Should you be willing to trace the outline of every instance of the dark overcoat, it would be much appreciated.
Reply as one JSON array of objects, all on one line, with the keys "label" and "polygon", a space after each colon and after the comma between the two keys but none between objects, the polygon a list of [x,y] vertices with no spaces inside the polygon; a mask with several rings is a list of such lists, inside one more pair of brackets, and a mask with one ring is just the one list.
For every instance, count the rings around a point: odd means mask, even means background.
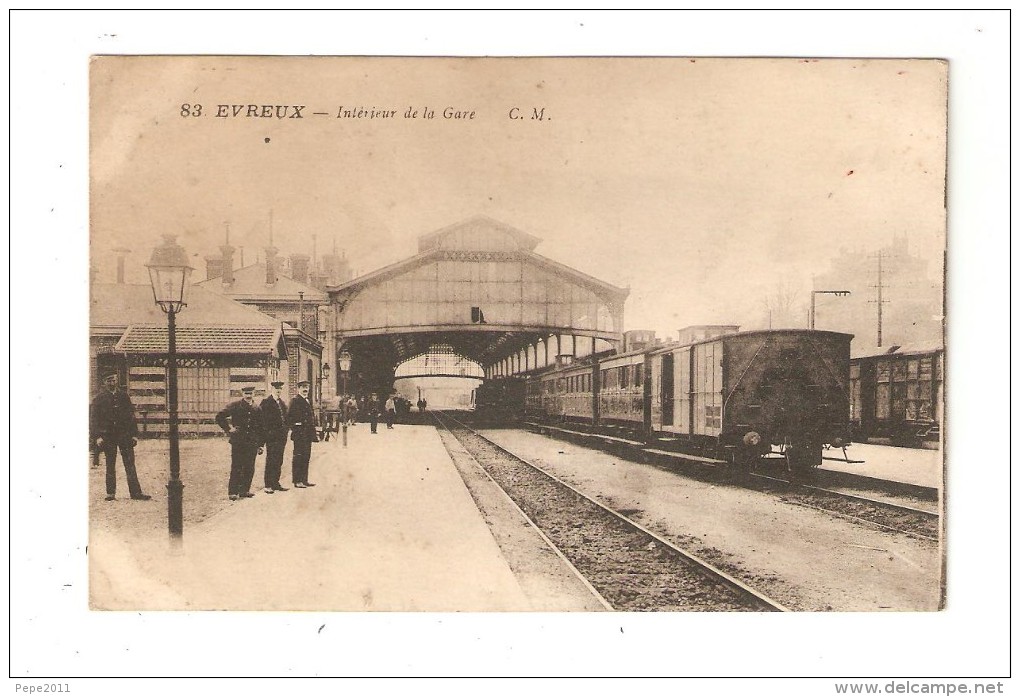
[{"label": "dark overcoat", "polygon": [[261,402],[259,409],[262,417],[264,434],[267,442],[277,442],[286,440],[288,430],[287,415],[287,407],[282,400],[277,400],[274,396],[270,395]]},{"label": "dark overcoat", "polygon": [[[261,447],[265,442],[265,436],[262,425],[262,419],[258,409],[241,399],[229,404],[216,415],[217,424],[229,435],[231,445],[244,446],[255,448]],[[230,426],[234,427],[235,431],[230,433]]]},{"label": "dark overcoat", "polygon": [[104,389],[92,400],[90,412],[90,432],[93,443],[100,438],[108,442],[122,442],[128,438],[136,438],[138,432],[134,408],[128,396],[124,391],[119,389],[114,392]]},{"label": "dark overcoat", "polygon": [[303,396],[297,395],[291,401],[287,409],[287,422],[291,432],[291,440],[295,442],[316,442],[318,439],[316,430],[314,413],[310,404]]}]

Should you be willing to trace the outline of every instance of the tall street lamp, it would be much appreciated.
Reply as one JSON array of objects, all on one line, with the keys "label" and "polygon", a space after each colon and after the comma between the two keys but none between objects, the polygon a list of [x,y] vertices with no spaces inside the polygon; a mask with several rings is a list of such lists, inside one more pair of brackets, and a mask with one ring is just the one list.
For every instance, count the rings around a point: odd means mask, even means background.
[{"label": "tall street lamp", "polygon": [[347,437],[348,421],[345,413],[346,407],[345,400],[347,393],[347,375],[351,367],[352,359],[351,354],[346,350],[342,350],[337,355],[337,366],[342,378],[342,382],[341,401],[339,405],[341,412],[340,416],[342,431],[342,443],[345,448],[347,445]]},{"label": "tall street lamp", "polygon": [[337,365],[342,377],[342,394],[347,394],[347,375],[351,368],[352,358],[351,354],[346,350],[341,350],[337,356]]},{"label": "tall street lamp", "polygon": [[816,303],[815,297],[819,294],[825,294],[838,296],[842,297],[851,295],[851,291],[847,290],[814,290],[811,294],[810,317],[810,329],[815,329]]},{"label": "tall street lamp", "polygon": [[183,534],[183,485],[180,479],[176,338],[176,316],[186,304],[185,297],[192,269],[185,251],[180,245],[176,244],[174,235],[164,235],[164,243],[153,250],[148,266],[155,303],[167,314],[168,322],[167,379],[167,399],[169,419],[170,471],[167,487],[168,495],[168,525],[171,542],[180,545]]}]

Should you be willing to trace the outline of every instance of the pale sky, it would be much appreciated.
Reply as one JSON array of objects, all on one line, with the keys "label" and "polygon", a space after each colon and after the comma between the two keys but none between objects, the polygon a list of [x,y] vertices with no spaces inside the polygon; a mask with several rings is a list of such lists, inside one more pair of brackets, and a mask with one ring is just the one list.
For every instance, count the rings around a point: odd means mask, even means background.
[{"label": "pale sky", "polygon": [[[314,233],[320,255],[336,244],[362,274],[415,254],[417,236],[483,213],[540,238],[538,253],[630,290],[625,329],[654,328],[663,337],[690,323],[734,323],[750,328],[763,322],[762,298],[782,283],[810,287],[810,274],[824,271],[840,247],[875,249],[900,234],[932,262],[930,273],[938,279],[945,242],[946,63],[931,60],[651,59],[99,58],[92,68],[92,248],[103,279],[112,279],[109,251],[120,244],[131,249],[129,277],[145,282],[143,263],[163,232],[174,232],[196,260],[196,277],[204,277],[204,255],[216,253],[229,220],[232,242],[250,264],[267,244],[271,210],[275,244],[283,253],[310,252]],[[305,105],[301,119],[215,117],[220,105]],[[394,119],[335,118],[340,107],[397,111]],[[407,108],[436,110],[434,120],[403,118]],[[444,119],[445,107],[476,113],[471,120]],[[201,117],[181,117],[183,103],[203,105]],[[534,107],[544,109],[542,120],[531,119]]]}]

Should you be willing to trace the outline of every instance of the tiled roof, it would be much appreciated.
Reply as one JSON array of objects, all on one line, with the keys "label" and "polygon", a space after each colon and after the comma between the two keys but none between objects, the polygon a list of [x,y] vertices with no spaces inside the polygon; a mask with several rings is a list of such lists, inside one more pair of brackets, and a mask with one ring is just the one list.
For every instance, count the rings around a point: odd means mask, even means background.
[{"label": "tiled roof", "polygon": [[277,274],[277,282],[271,286],[266,284],[266,268],[264,262],[233,270],[234,281],[229,287],[224,287],[221,276],[205,280],[196,285],[212,292],[239,299],[266,299],[299,302],[299,293],[304,293],[304,303],[325,303],[327,299],[325,294],[313,286],[301,283],[283,274]]},{"label": "tiled roof", "polygon": [[[277,326],[196,326],[178,327],[176,331],[176,349],[179,354],[193,355],[200,354],[251,354],[262,355],[272,353],[284,359],[286,355],[280,355],[282,334],[281,327]],[[116,346],[116,351],[135,354],[164,353],[168,350],[168,329],[164,326],[131,325]]]}]

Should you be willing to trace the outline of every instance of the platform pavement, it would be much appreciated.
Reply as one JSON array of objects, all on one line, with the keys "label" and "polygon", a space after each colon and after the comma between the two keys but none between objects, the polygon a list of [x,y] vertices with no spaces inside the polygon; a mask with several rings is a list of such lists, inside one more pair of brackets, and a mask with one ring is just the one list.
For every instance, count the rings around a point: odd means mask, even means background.
[{"label": "platform pavement", "polygon": [[[935,488],[942,488],[943,456],[942,451],[858,443],[854,443],[847,448],[846,453],[851,462],[840,461],[833,459],[824,459],[820,468],[852,473],[875,478]],[[842,451],[838,449],[830,449],[823,452],[824,458],[838,458],[842,460]]]},{"label": "platform pavement", "polygon": [[495,542],[435,430],[429,426],[401,426],[372,435],[366,423],[349,429],[347,449],[335,440],[314,445],[309,475],[316,487],[268,494],[258,490],[254,498],[238,501],[210,519],[185,530],[183,550],[173,553],[165,536],[126,542],[101,533],[90,540],[94,609],[131,609],[379,611],[520,611],[532,608]]}]

